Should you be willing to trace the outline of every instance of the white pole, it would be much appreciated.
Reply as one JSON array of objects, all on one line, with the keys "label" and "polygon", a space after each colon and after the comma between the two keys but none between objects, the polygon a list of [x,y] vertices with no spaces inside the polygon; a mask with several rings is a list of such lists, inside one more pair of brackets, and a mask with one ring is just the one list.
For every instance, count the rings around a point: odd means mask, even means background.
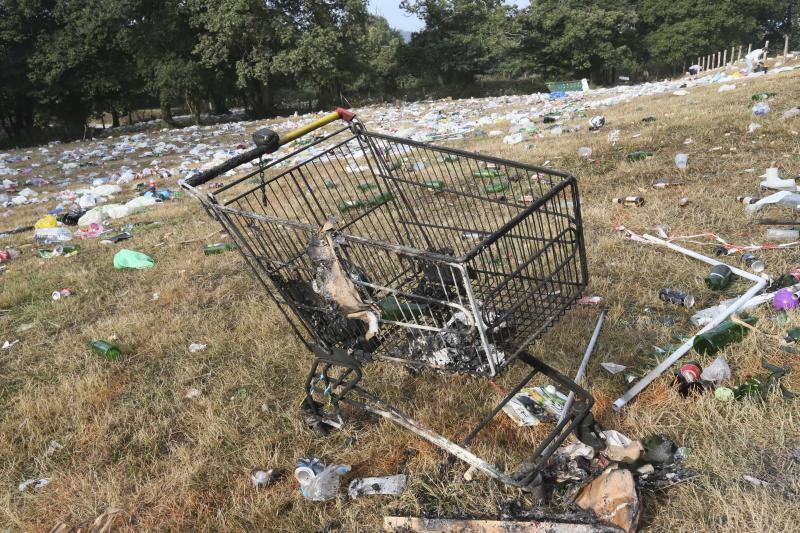
[{"label": "white pole", "polygon": [[[748,272],[726,264],[735,275],[757,282],[748,290],[723,311],[712,319],[709,323],[677,349],[626,392],[614,402],[613,409],[618,411],[688,352],[693,346],[693,342],[695,337],[717,326],[737,311],[749,300],[761,291],[767,284],[767,280]],[[655,244],[662,245],[696,259],[715,266],[725,264],[721,262],[675,244],[646,234],[642,237]]]}]

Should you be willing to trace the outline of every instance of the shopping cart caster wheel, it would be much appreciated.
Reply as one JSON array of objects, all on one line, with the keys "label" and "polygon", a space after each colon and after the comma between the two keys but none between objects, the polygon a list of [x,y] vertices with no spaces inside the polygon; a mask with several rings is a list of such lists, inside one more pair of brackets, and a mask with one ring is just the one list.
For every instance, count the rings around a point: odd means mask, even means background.
[{"label": "shopping cart caster wheel", "polygon": [[307,398],[302,407],[304,421],[307,427],[320,436],[328,436],[336,427],[325,422],[325,421],[319,414],[321,410],[321,406],[319,403]]},{"label": "shopping cart caster wheel", "polygon": [[539,471],[532,477],[529,483],[521,488],[522,491],[529,494],[538,501],[542,500],[544,497],[544,479],[541,472]]},{"label": "shopping cart caster wheel", "polygon": [[575,429],[575,434],[579,441],[596,449],[605,449],[605,443],[601,436],[602,432],[602,428],[590,411]]}]

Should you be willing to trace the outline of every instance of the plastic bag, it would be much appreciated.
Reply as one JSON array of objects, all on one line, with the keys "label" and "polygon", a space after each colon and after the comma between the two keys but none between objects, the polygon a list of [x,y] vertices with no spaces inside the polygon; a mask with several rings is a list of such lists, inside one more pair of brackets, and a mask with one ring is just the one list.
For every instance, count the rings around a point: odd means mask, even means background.
[{"label": "plastic bag", "polygon": [[46,227],[44,228],[36,229],[35,234],[35,238],[38,244],[43,245],[64,242],[72,240],[72,233],[69,229],[62,227]]},{"label": "plastic bag", "polygon": [[53,228],[57,226],[57,221],[55,216],[51,215],[46,215],[37,221],[34,226],[35,229]]},{"label": "plastic bag", "polygon": [[113,264],[116,269],[128,268],[135,269],[141,269],[152,268],[155,263],[152,258],[142,253],[126,249],[122,249],[116,253],[113,259]]},{"label": "plastic bag", "polygon": [[711,364],[704,368],[701,374],[701,380],[708,381],[717,384],[731,379],[731,370],[727,362],[723,356],[718,356]]}]

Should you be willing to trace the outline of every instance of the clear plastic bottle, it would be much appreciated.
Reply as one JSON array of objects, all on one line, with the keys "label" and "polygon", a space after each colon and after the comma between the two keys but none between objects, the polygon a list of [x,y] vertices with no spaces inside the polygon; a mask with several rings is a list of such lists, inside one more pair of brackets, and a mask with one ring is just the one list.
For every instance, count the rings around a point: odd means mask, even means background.
[{"label": "clear plastic bottle", "polygon": [[299,483],[302,495],[307,499],[313,501],[323,501],[335,498],[339,490],[341,476],[349,472],[351,468],[349,465],[333,465],[325,466],[323,462],[317,458],[302,458],[297,463],[294,474]]}]

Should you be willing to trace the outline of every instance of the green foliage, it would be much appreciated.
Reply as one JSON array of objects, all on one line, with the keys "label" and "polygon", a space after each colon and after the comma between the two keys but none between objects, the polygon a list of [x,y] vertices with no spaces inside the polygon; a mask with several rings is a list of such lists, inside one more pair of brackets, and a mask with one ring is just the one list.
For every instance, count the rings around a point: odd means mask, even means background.
[{"label": "green foliage", "polygon": [[172,107],[188,109],[199,123],[204,112],[223,113],[235,105],[244,106],[253,117],[299,108],[324,108],[369,99],[452,91],[460,93],[496,80],[520,79],[528,82],[589,77],[596,83],[612,83],[619,74],[650,77],[671,73],[696,57],[733,45],[770,41],[774,51],[783,49],[783,37],[788,34],[795,49],[800,12],[796,0],[534,0],[522,10],[502,0],[402,0],[401,7],[423,19],[426,26],[407,42],[382,18],[369,15],[366,0],[0,0],[0,136],[20,141],[43,129],[62,136],[81,135],[89,118],[111,113],[115,125],[121,115],[140,107],[160,107],[164,121],[172,126]]}]

